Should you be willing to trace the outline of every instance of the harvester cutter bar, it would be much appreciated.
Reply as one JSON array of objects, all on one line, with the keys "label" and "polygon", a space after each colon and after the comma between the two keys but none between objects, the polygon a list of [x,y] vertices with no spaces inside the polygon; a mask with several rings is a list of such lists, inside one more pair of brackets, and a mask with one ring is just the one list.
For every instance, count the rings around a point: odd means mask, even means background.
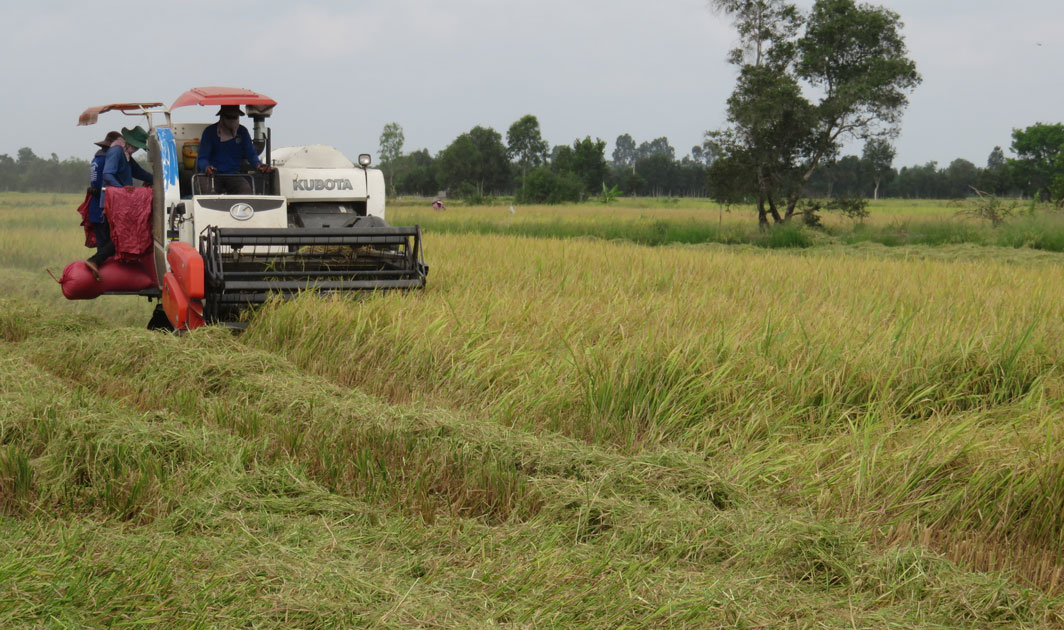
[{"label": "harvester cutter bar", "polygon": [[218,244],[227,247],[256,246],[279,246],[348,245],[352,246],[367,245],[403,245],[414,239],[420,246],[420,228],[416,226],[408,227],[381,227],[352,229],[348,228],[234,228],[218,229]]},{"label": "harvester cutter bar", "polygon": [[206,292],[204,308],[205,315],[210,322],[236,319],[241,309],[265,302],[271,296],[289,297],[306,289],[331,294],[362,291],[419,289],[424,287],[427,269],[421,258],[421,235],[419,226],[400,227],[379,226],[370,228],[207,228],[201,237],[200,252],[204,260]]}]

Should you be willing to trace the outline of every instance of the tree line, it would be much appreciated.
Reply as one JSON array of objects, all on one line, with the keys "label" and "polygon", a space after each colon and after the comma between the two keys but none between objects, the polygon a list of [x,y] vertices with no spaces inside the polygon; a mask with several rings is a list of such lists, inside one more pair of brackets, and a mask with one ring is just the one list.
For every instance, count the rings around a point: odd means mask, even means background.
[{"label": "tree line", "polygon": [[[482,199],[495,195],[513,195],[521,203],[563,203],[600,196],[603,186],[628,196],[712,196],[710,170],[722,153],[711,137],[679,159],[665,136],[637,144],[629,133],[617,137],[610,161],[605,157],[605,142],[588,138],[547,150],[535,116],[525,115],[509,129],[506,143],[490,128],[478,127],[460,136],[434,158],[425,148],[404,155],[401,126],[392,122],[381,135],[382,164],[390,194],[432,196],[450,189],[452,196]],[[867,141],[862,154],[827,160],[805,185],[805,194],[819,199],[835,197],[957,199],[974,194],[974,190],[1002,197],[1037,198],[1044,201],[1064,202],[1064,123],[1040,123],[1013,131],[1009,158],[1001,146],[994,146],[983,166],[959,157],[943,167],[935,162],[898,168],[893,167],[894,148],[882,138]],[[0,153],[0,191],[77,193],[88,185],[89,160],[73,158],[62,160],[54,153],[44,159],[25,146],[13,157]]]},{"label": "tree line", "polygon": [[48,159],[37,156],[30,148],[22,147],[14,158],[6,154],[0,154],[0,191],[33,192],[50,192],[73,193],[84,191],[89,185],[89,160],[71,158],[61,161],[54,152]]},{"label": "tree line", "polygon": [[426,148],[403,154],[404,135],[401,126],[395,122],[385,125],[380,138],[381,167],[385,174],[390,194],[432,196],[444,191],[449,195],[475,202],[502,195],[513,196],[519,203],[552,203],[575,202],[599,195],[605,189],[641,196],[707,196],[708,162],[701,146],[694,147],[691,154],[677,160],[675,150],[664,137],[637,144],[628,133],[618,137],[612,160],[606,159],[606,141],[588,136],[575,139],[571,145],[550,146],[543,138],[537,117],[529,113],[510,125],[505,137],[491,127],[477,126],[459,136],[434,157]]},{"label": "tree line", "polygon": [[[523,203],[564,203],[599,197],[604,186],[622,195],[650,197],[712,196],[727,201],[756,202],[756,195],[744,191],[735,199],[728,197],[733,181],[713,182],[714,178],[742,178],[727,171],[728,162],[717,162],[724,152],[710,132],[704,144],[693,146],[688,154],[677,160],[675,149],[664,136],[637,144],[629,133],[617,137],[610,159],[606,158],[604,141],[588,137],[547,150],[535,115],[525,115],[511,127],[505,143],[495,130],[479,126],[460,136],[434,157],[426,148],[404,155],[401,125],[389,122],[381,136],[382,165],[391,195],[435,196],[440,192],[475,201],[505,195]],[[884,138],[868,139],[861,154],[827,158],[802,187],[803,196],[815,198],[897,198],[958,199],[981,192],[1003,197],[1019,197],[1061,202],[1064,198],[1064,124],[1037,124],[1013,131],[1009,158],[1001,146],[994,146],[983,166],[959,157],[943,167],[936,162],[898,168],[894,167],[895,148]]]},{"label": "tree line", "polygon": [[869,143],[860,157],[852,155],[832,161],[819,170],[807,185],[808,194],[815,197],[833,197],[854,196],[875,198],[876,193],[893,198],[956,199],[980,193],[1002,197],[1019,197],[1064,203],[1064,124],[1037,123],[1022,129],[1013,129],[1010,150],[1015,157],[1007,157],[1001,146],[994,146],[982,167],[964,158],[957,158],[944,167],[934,161],[897,169],[892,167],[893,149],[882,141]]}]

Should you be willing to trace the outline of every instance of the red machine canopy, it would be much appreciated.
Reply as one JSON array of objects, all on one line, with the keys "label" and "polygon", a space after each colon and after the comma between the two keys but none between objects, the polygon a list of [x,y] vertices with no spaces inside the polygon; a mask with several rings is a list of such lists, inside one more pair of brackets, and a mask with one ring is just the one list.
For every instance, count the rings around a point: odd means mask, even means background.
[{"label": "red machine canopy", "polygon": [[192,105],[210,106],[233,105],[249,105],[261,110],[265,110],[276,105],[276,101],[264,95],[246,89],[211,86],[190,89],[175,100],[169,109],[173,110],[180,107]]},{"label": "red machine canopy", "polygon": [[137,102],[135,103],[122,103],[91,107],[87,109],[79,116],[78,122],[78,126],[91,125],[96,123],[100,114],[115,110],[125,113],[132,112],[139,113],[152,108],[164,106],[161,102]]}]

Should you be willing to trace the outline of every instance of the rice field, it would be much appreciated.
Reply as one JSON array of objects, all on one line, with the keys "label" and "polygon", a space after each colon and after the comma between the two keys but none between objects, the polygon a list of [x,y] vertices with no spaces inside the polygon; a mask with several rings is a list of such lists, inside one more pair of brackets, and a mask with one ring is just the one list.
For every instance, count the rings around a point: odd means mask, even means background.
[{"label": "rice field", "polygon": [[[42,269],[85,257],[71,197],[0,195],[0,532],[0,625],[228,627],[799,628],[1047,628],[1064,626],[1064,478],[1061,365],[1063,256],[1048,249],[967,241],[930,246],[846,240],[853,227],[811,234],[803,247],[775,248],[752,242],[643,244],[609,229],[732,222],[737,233],[756,233],[753,217],[688,202],[613,206],[452,208],[441,214],[398,203],[390,220],[423,223],[430,287],[417,295],[374,295],[356,301],[306,297],[264,307],[241,336],[213,328],[178,336],[142,330],[152,306],[129,297],[67,303]],[[868,221],[954,222],[955,207],[882,201]],[[513,229],[521,221],[555,226],[555,234],[534,236]],[[565,233],[574,221],[598,234]]]},{"label": "rice field", "polygon": [[1003,200],[1003,206],[1011,209],[1012,217],[997,229],[973,212],[977,207],[977,201],[884,200],[869,202],[867,219],[853,220],[833,211],[820,211],[821,230],[801,229],[799,215],[792,224],[767,231],[758,230],[752,206],[725,207],[703,199],[622,199],[608,206],[595,202],[572,206],[516,206],[509,204],[467,207],[456,201],[444,212],[432,211],[427,200],[402,200],[391,205],[391,216],[405,223],[418,223],[430,231],[460,234],[491,234],[545,238],[589,238],[652,245],[720,243],[730,245],[750,245],[770,249],[790,249],[837,245],[934,246],[967,244],[1059,252],[1064,252],[1064,213],[1056,206],[1017,200]]}]

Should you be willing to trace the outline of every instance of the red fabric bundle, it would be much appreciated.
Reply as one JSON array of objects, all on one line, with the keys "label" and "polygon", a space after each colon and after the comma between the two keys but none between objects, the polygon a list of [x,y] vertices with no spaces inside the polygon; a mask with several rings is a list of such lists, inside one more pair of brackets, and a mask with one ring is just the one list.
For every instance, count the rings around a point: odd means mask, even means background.
[{"label": "red fabric bundle", "polygon": [[92,194],[87,191],[85,198],[81,205],[77,208],[77,212],[80,214],[82,219],[80,224],[83,228],[85,233],[85,246],[89,248],[95,248],[97,245],[96,241],[95,230],[89,220],[89,207]]},{"label": "red fabric bundle", "polygon": [[105,195],[105,213],[110,224],[111,236],[116,248],[115,260],[126,262],[136,262],[146,253],[150,251],[152,244],[151,216],[152,208],[152,189],[147,187],[129,189],[114,187],[107,187]]}]

